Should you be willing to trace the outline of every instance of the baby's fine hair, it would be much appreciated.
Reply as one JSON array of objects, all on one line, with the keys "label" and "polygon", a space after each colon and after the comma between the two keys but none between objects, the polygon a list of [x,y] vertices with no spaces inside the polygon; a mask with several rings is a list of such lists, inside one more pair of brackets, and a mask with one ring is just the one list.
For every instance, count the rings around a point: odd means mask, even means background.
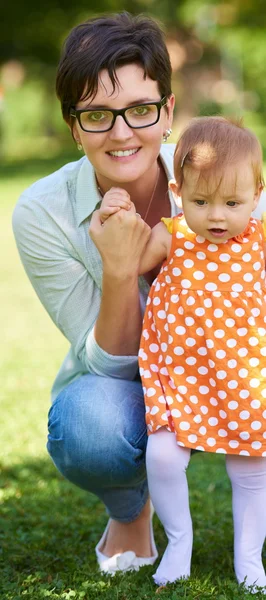
[{"label": "baby's fine hair", "polygon": [[261,144],[255,134],[243,125],[242,119],[234,120],[218,116],[193,118],[181,135],[177,143],[174,156],[174,172],[177,185],[181,191],[184,175],[184,167],[196,169],[200,172],[200,176],[218,175],[222,179],[226,167],[236,164],[241,160],[250,158],[250,162],[254,173],[255,187],[264,186],[263,171],[263,160]]}]

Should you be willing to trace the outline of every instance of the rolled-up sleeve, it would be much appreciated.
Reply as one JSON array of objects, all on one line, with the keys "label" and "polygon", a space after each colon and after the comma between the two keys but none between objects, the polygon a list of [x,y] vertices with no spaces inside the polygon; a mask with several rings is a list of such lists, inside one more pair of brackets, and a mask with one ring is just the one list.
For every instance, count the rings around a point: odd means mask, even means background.
[{"label": "rolled-up sleeve", "polygon": [[82,260],[82,253],[74,242],[78,236],[76,227],[70,227],[71,215],[62,213],[60,220],[43,197],[36,201],[24,194],[20,199],[13,213],[13,229],[20,257],[26,272],[36,293],[55,324],[69,341],[75,356],[81,363],[83,372],[90,372],[98,375],[129,379],[135,379],[138,367],[137,356],[112,356],[99,347],[95,340],[94,333],[94,325],[98,315],[101,299],[101,290],[94,277]]}]

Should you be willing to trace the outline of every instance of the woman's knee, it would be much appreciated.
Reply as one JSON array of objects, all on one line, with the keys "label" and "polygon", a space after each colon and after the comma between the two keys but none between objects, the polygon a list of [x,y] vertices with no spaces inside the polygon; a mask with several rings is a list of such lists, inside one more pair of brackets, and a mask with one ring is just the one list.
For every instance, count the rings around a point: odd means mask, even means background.
[{"label": "woman's knee", "polygon": [[48,427],[49,431],[48,442],[48,451],[60,472],[67,478],[81,487],[92,490],[104,482],[105,486],[125,485],[129,482],[143,478],[145,472],[144,457],[146,442],[146,430],[144,416],[144,407],[141,387],[139,383],[88,375],[80,378],[63,390],[50,409]]}]

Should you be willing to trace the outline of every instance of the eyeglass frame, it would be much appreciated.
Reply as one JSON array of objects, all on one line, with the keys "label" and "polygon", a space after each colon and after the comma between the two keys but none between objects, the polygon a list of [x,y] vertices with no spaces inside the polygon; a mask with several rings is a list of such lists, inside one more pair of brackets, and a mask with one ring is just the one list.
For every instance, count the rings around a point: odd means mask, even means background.
[{"label": "eyeglass frame", "polygon": [[[128,126],[133,129],[140,129],[149,127],[154,125],[158,122],[160,118],[161,108],[167,104],[167,96],[164,96],[160,101],[156,102],[146,102],[134,105],[121,109],[108,109],[110,108],[102,109],[93,108],[89,109],[80,109],[70,108],[70,116],[76,118],[82,130],[87,133],[101,133],[109,131],[112,129],[115,123],[117,116],[122,116],[123,119]],[[151,106],[149,105],[157,106],[157,116],[156,120],[152,123],[148,125],[134,126],[130,125],[127,120],[125,114],[127,110],[134,108],[145,106]],[[80,116],[82,113],[95,112],[101,111],[105,110],[113,114],[111,126],[106,129],[98,130],[87,130],[82,126]]]}]

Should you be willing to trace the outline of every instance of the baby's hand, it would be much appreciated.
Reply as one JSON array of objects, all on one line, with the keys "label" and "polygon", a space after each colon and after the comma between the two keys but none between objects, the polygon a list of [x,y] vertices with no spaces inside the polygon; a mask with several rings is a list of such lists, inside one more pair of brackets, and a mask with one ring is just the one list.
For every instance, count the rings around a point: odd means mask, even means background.
[{"label": "baby's hand", "polygon": [[121,209],[130,210],[132,206],[132,202],[131,202],[129,194],[125,190],[121,188],[113,187],[103,196],[102,202],[99,211],[100,215],[100,219],[102,223],[108,219],[111,215],[117,212]]}]

